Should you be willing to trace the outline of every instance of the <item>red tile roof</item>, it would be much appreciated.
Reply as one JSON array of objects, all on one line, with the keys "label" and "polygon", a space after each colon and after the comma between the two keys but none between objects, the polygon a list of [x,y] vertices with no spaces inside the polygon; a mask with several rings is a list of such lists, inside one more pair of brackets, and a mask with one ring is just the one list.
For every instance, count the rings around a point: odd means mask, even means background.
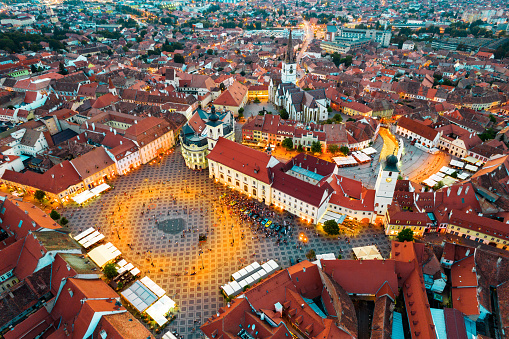
[{"label": "red tile roof", "polygon": [[227,139],[220,137],[214,148],[207,157],[208,159],[224,165],[248,176],[252,177],[265,183],[270,185],[271,181],[269,175],[269,170],[268,168],[271,157],[265,153],[261,152]]},{"label": "red tile roof", "polygon": [[401,117],[398,121],[398,126],[405,129],[417,134],[426,139],[433,141],[439,132],[419,122],[409,118],[405,117]]},{"label": "red tile roof", "polygon": [[236,107],[241,106],[242,103],[247,94],[248,90],[247,87],[241,84],[237,81],[236,81],[214,101],[214,105],[223,106],[232,106]]},{"label": "red tile roof", "polygon": [[64,191],[69,187],[77,184],[82,181],[79,175],[69,161],[66,160],[58,165],[54,166],[49,170],[43,174],[41,174],[29,171],[22,173],[15,172],[7,169],[1,179],[28,186],[54,194],[58,194]]},{"label": "red tile roof", "polygon": [[[329,196],[331,195],[333,191],[329,184],[326,182],[319,186],[314,185],[292,176],[275,168],[272,173],[274,174],[272,186],[273,189],[280,191],[304,202],[316,207],[320,207]],[[282,165],[278,165],[279,169]]]},{"label": "red tile roof", "polygon": [[[380,288],[387,282],[393,295],[398,293],[398,281],[396,271],[396,264],[394,260],[327,260],[322,262],[323,271],[327,273],[349,293],[369,295],[376,295]],[[344,272],[351,272],[355,274],[344,274]]]},{"label": "red tile roof", "polygon": [[391,257],[398,261],[398,265],[396,265],[402,286],[408,319],[410,327],[412,338],[419,337],[419,338],[436,339],[436,334],[424,283],[421,267],[424,250],[424,244],[419,244],[411,242],[404,242],[404,243],[393,241],[392,246],[392,253]]}]

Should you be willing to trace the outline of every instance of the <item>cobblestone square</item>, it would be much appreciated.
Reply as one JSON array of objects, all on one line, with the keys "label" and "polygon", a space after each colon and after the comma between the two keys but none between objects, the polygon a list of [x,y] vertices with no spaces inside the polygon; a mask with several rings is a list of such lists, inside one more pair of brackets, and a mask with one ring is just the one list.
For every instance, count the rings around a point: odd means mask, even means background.
[{"label": "cobblestone square", "polygon": [[[384,257],[389,257],[390,245],[381,228],[373,226],[363,228],[358,235],[347,240],[344,236],[332,239],[316,232],[312,226],[270,209],[274,220],[290,223],[294,230],[291,236],[286,236],[287,243],[278,245],[274,238],[253,234],[247,222],[243,222],[223,205],[220,195],[232,192],[208,178],[208,171],[197,172],[188,169],[185,164],[178,148],[158,164],[146,165],[129,175],[117,178],[111,184],[115,187],[82,207],[68,206],[63,213],[70,221],[69,226],[73,234],[92,226],[97,228],[106,236],[105,241],[113,243],[122,253],[124,258],[142,271],[142,276],[147,275],[164,289],[177,303],[180,309],[177,318],[163,332],[169,329],[175,330],[186,338],[201,338],[200,325],[225,303],[218,287],[228,282],[232,273],[255,260],[261,262],[274,258],[282,267],[288,267],[291,260],[306,259],[305,255],[311,248],[318,254],[332,252],[347,259],[352,257],[351,247],[376,244]],[[309,241],[305,244],[298,243],[299,233],[305,233]],[[199,245],[199,233],[208,234],[207,241]],[[269,209],[258,205],[268,213]]]}]

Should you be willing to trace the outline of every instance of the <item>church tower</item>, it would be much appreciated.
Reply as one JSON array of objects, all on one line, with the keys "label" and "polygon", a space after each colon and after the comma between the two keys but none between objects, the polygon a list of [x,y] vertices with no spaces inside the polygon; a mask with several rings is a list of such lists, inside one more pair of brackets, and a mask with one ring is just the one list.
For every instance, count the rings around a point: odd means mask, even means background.
[{"label": "church tower", "polygon": [[398,166],[398,158],[394,155],[390,155],[386,158],[385,162],[380,164],[380,168],[375,186],[375,212],[379,215],[385,215],[387,208],[392,202],[398,177],[400,173]]},{"label": "church tower", "polygon": [[281,79],[282,83],[296,83],[297,73],[296,75],[297,70],[297,66],[294,53],[292,41],[292,31],[290,27],[289,37],[288,39],[287,50],[285,54],[285,58],[282,64]]},{"label": "church tower", "polygon": [[116,96],[118,95],[117,92],[117,91],[110,77],[108,80],[109,84],[108,89],[109,92]]}]

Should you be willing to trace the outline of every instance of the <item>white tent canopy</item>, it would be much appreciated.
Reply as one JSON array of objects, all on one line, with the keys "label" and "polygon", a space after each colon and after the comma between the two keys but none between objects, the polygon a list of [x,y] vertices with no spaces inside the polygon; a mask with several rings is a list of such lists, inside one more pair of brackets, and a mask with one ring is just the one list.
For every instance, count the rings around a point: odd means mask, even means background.
[{"label": "white tent canopy", "polygon": [[438,183],[433,180],[429,178],[425,180],[424,179],[423,183],[428,186],[431,187],[435,186]]},{"label": "white tent canopy", "polygon": [[132,305],[140,312],[144,311],[157,300],[157,296],[146,286],[139,281],[135,281],[130,287],[120,294]]},{"label": "white tent canopy", "polygon": [[336,164],[339,166],[347,166],[358,165],[357,159],[356,161],[352,156],[348,156],[346,157],[336,157],[332,159],[336,162]]},{"label": "white tent canopy", "polygon": [[467,174],[469,173],[463,172],[462,173],[458,175],[458,179],[464,180],[466,179],[471,175]]},{"label": "white tent canopy", "polygon": [[473,172],[477,172],[478,168],[477,166],[467,164],[465,167],[466,170]]},{"label": "white tent canopy", "polygon": [[93,245],[104,239],[105,237],[104,235],[97,231],[93,231],[93,232],[79,240],[78,243],[81,244],[84,248],[88,248]]},{"label": "white tent canopy", "polygon": [[91,227],[86,230],[82,232],[74,237],[75,240],[78,241],[89,235],[95,231],[96,230],[92,227]]},{"label": "white tent canopy", "polygon": [[[109,262],[113,260],[121,254],[114,246],[110,247],[107,247],[107,245],[100,245],[89,252],[88,255],[92,261],[94,261],[98,266],[102,268],[103,267]],[[112,243],[107,243],[110,244]]]},{"label": "white tent canopy", "polygon": [[164,295],[156,302],[146,310],[146,313],[157,322],[159,326],[163,325],[169,320],[164,316],[175,306],[175,302],[171,299],[168,296]]},{"label": "white tent canopy", "polygon": [[334,253],[328,253],[324,254],[317,254],[316,257],[317,260],[336,260]]},{"label": "white tent canopy", "polygon": [[168,331],[167,333],[163,335],[162,339],[179,339],[170,332],[172,331]]},{"label": "white tent canopy", "polygon": [[373,245],[369,245],[369,246],[358,247],[352,248],[353,251],[357,259],[362,260],[383,259],[383,258],[377,248]]},{"label": "white tent canopy", "polygon": [[440,170],[440,172],[445,173],[445,174],[450,175],[454,173],[455,172],[456,172],[455,170],[446,166],[443,166]]},{"label": "white tent canopy", "polygon": [[81,204],[94,197],[98,195],[102,192],[110,188],[109,184],[104,183],[100,185],[91,189],[92,190],[87,190],[78,194],[72,198],[76,203]]},{"label": "white tent canopy", "polygon": [[148,276],[146,276],[140,280],[143,284],[159,297],[162,297],[164,294],[165,296],[165,291],[151,280]]},{"label": "white tent canopy", "polygon": [[445,176],[439,176],[435,174],[434,174],[428,178],[430,179],[437,182],[441,181],[444,177]]},{"label": "white tent canopy", "polygon": [[355,159],[362,163],[363,162],[367,162],[371,160],[371,158],[369,156],[362,152],[358,151],[359,152],[353,152],[353,154],[352,154]]},{"label": "white tent canopy", "polygon": [[456,160],[452,159],[450,162],[450,165],[453,167],[463,168],[465,164],[461,161]]},{"label": "white tent canopy", "polygon": [[110,188],[109,184],[103,183],[98,186],[95,187],[90,190],[94,195],[97,195],[106,190]]},{"label": "white tent canopy", "polygon": [[369,147],[364,149],[363,148],[362,152],[368,155],[371,155],[377,153],[376,149],[372,147]]},{"label": "white tent canopy", "polygon": [[87,190],[87,191],[82,192],[71,198],[76,202],[76,203],[81,204],[95,196],[92,192]]}]

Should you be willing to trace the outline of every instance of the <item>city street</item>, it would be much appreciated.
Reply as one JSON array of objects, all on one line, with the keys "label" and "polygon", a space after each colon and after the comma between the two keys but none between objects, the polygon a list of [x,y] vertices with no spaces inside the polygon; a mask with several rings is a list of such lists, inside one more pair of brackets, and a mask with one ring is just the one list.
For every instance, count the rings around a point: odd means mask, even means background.
[{"label": "city street", "polygon": [[[290,266],[290,258],[303,260],[307,251],[314,249],[317,254],[332,252],[345,258],[352,258],[351,247],[375,244],[386,259],[390,253],[390,245],[382,230],[373,226],[366,227],[348,242],[343,235],[340,240],[315,233],[313,226],[296,221],[287,222],[293,229],[292,236],[287,238],[287,243],[278,245],[274,238],[253,234],[248,223],[229,213],[219,198],[224,192],[230,195],[225,187],[210,180],[207,171],[198,172],[187,169],[178,148],[159,164],[143,166],[135,172],[112,181],[114,188],[82,207],[67,207],[62,213],[70,220],[69,227],[73,234],[92,226],[98,228],[106,237],[105,242],[111,242],[123,253],[123,257],[162,287],[179,305],[179,313],[176,320],[169,325],[167,329],[174,329],[186,338],[200,338],[199,325],[225,304],[218,287],[228,282],[232,273],[255,260],[261,262],[275,258],[283,268]],[[274,214],[273,220],[290,220],[288,215],[258,205],[263,212]],[[200,247],[198,239],[200,232],[208,235],[207,241]],[[298,243],[299,233],[305,233],[309,241],[305,244]],[[161,222],[175,227],[161,226]]]},{"label": "city street", "polygon": [[384,145],[381,152],[380,153],[379,159],[381,160],[385,159],[388,155],[394,154],[397,155],[398,149],[398,143],[395,137],[392,133],[390,133],[388,129],[384,128],[380,128],[380,130],[379,134],[382,138],[384,142]]}]

